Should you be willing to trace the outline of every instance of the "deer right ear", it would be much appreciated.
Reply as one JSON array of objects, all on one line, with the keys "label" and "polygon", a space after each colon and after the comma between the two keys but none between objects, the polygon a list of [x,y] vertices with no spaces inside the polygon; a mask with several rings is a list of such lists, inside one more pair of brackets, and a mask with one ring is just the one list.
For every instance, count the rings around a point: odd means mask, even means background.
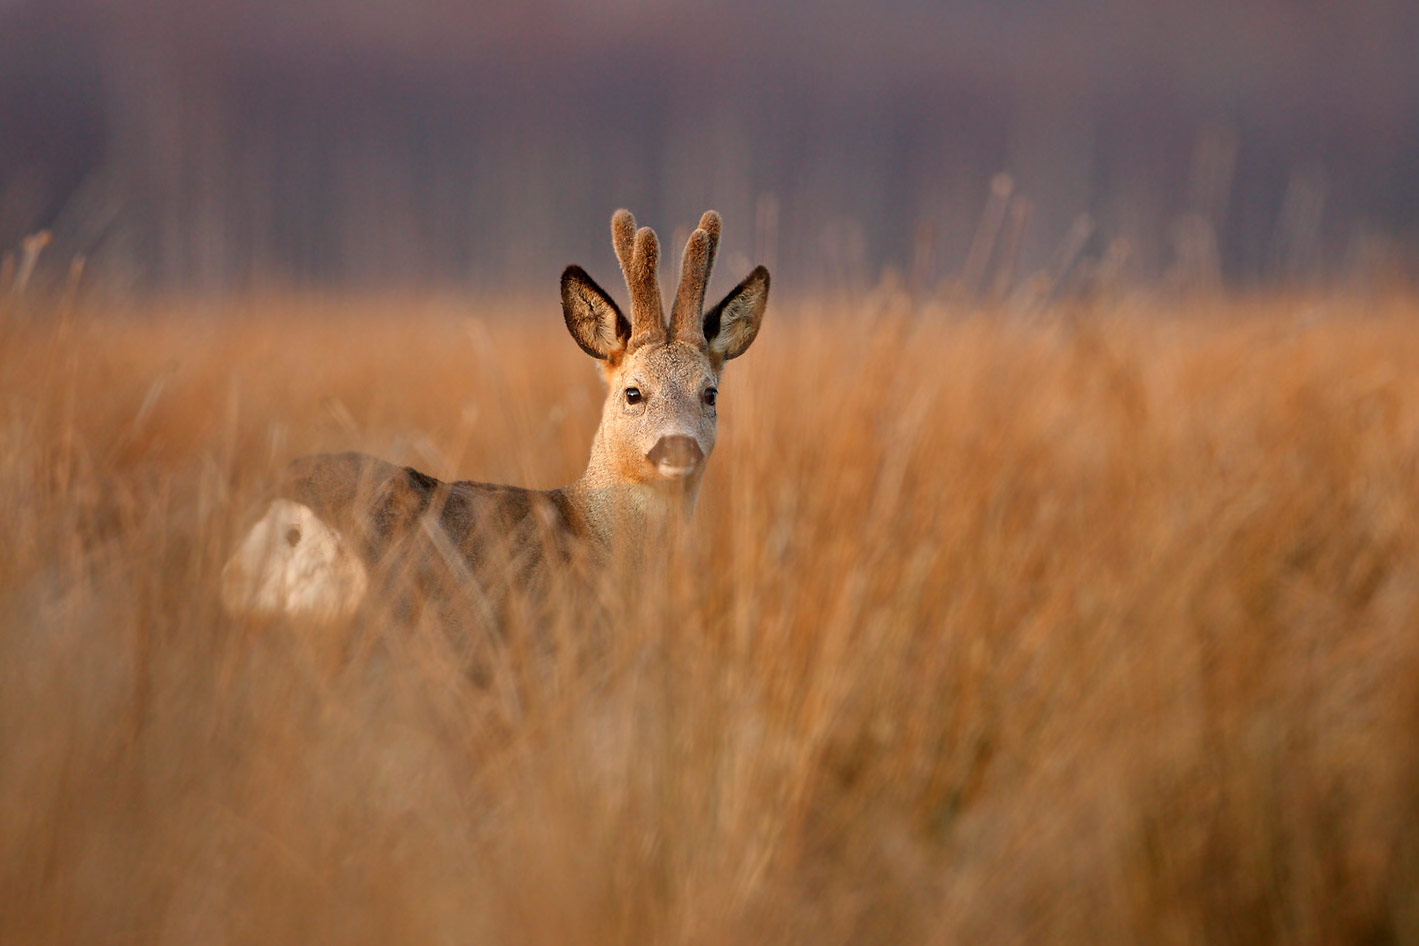
[{"label": "deer right ear", "polygon": [[767,302],[770,282],[769,271],[763,266],[758,266],[717,305],[704,315],[703,330],[708,350],[712,357],[720,362],[730,360],[742,354],[754,340],[760,327]]},{"label": "deer right ear", "polygon": [[579,346],[588,354],[599,359],[609,360],[624,350],[631,334],[631,326],[614,302],[580,266],[571,265],[563,273],[561,279],[561,296],[564,319],[570,333]]}]

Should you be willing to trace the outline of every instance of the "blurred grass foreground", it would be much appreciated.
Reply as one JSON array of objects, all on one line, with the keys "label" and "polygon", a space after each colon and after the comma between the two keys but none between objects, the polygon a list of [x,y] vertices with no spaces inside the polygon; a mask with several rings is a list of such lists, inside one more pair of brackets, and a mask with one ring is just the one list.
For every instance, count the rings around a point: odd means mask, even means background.
[{"label": "blurred grass foreground", "polygon": [[775,299],[757,346],[725,372],[720,432],[691,539],[590,603],[571,595],[519,613],[553,640],[472,616],[458,635],[371,606],[337,627],[231,620],[217,605],[220,568],[290,458],[324,449],[364,449],[437,474],[550,488],[581,472],[602,393],[549,301],[537,305],[451,298],[275,296],[189,306],[172,300],[105,312],[78,299],[10,307],[0,321],[0,936],[1,943],[1038,943],[1417,943],[1419,931],[1419,302],[1413,297],[1292,296],[1077,303],[1029,317],[966,315],[877,292],[849,302]]}]

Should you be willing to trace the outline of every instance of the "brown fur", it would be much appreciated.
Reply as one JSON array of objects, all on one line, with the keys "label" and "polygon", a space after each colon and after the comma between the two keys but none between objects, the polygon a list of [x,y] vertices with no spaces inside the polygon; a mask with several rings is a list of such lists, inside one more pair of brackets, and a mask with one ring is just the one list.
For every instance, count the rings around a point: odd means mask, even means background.
[{"label": "brown fur", "polygon": [[705,294],[714,263],[721,231],[721,218],[717,212],[709,210],[702,215],[698,228],[691,234],[684,251],[681,280],[671,320],[671,336],[701,347],[707,347],[707,336],[703,308]]},{"label": "brown fur", "polygon": [[623,208],[616,211],[612,218],[611,224],[613,247],[625,281],[629,285],[632,279],[636,228],[635,218],[629,211]]},{"label": "brown fur", "polygon": [[355,453],[305,457],[293,463],[280,494],[306,506],[324,523],[339,532],[368,566],[381,566],[396,558],[426,581],[523,580],[549,561],[565,561],[576,547],[635,554],[656,543],[661,529],[692,514],[708,457],[713,449],[718,418],[714,399],[723,362],[743,352],[756,336],[767,300],[768,273],[760,266],[706,317],[701,315],[704,291],[717,246],[720,222],[713,210],[705,214],[687,246],[672,335],[663,321],[657,275],[658,241],[649,227],[633,232],[634,218],[624,209],[612,216],[612,241],[626,277],[631,299],[631,320],[582,268],[572,265],[563,273],[561,287],[564,321],[580,348],[599,360],[608,392],[586,471],[573,485],[545,492],[467,481],[443,482],[413,469]]},{"label": "brown fur", "polygon": [[645,226],[636,231],[631,276],[628,282],[631,297],[632,333],[628,348],[632,350],[646,344],[661,341],[666,337],[658,277],[659,244],[654,231]]},{"label": "brown fur", "polygon": [[697,228],[706,231],[708,239],[708,247],[705,268],[706,285],[714,264],[721,232],[722,222],[720,215],[715,210],[708,210],[702,216]]},{"label": "brown fur", "polygon": [[723,363],[744,353],[757,335],[767,301],[770,284],[769,270],[759,265],[713,309],[705,315],[703,333],[707,341],[709,356],[717,371]]},{"label": "brown fur", "polygon": [[703,302],[708,274],[709,236],[704,229],[695,229],[688,240],[683,254],[681,280],[672,312],[670,332],[671,336],[699,345],[704,343],[703,326]]},{"label": "brown fur", "polygon": [[280,494],[310,507],[319,517],[356,541],[364,556],[372,561],[393,545],[408,540],[426,514],[450,536],[471,563],[477,563],[480,541],[491,535],[516,536],[520,530],[546,528],[553,534],[582,538],[587,536],[585,523],[562,491],[540,492],[509,486],[468,481],[444,482],[409,467],[403,467],[366,455],[352,452],[304,457],[292,463]]}]

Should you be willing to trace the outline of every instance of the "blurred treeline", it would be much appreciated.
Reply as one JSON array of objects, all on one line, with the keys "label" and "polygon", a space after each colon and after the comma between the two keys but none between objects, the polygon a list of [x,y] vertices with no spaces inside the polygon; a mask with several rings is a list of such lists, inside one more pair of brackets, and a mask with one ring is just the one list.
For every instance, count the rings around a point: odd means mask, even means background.
[{"label": "blurred treeline", "polygon": [[548,282],[563,263],[579,259],[610,279],[605,219],[624,204],[670,239],[709,205],[727,217],[726,253],[769,263],[789,285],[835,287],[895,268],[917,285],[952,277],[1000,287],[1040,268],[1088,268],[1122,280],[1191,279],[1239,284],[1352,275],[1413,275],[1419,242],[1419,6],[1411,0],[1328,2],[1197,0],[993,0],[747,3],[548,0],[476,5],[446,0],[213,0],[0,0],[0,248],[13,249],[27,232],[53,230],[53,260],[86,256],[90,271],[124,284],[218,290],[268,282],[325,285],[445,284],[511,287]]}]

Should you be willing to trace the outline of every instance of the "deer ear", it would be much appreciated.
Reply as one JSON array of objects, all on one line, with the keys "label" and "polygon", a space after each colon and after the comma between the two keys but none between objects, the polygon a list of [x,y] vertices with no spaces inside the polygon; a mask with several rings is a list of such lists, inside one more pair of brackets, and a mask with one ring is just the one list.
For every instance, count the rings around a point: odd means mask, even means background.
[{"label": "deer ear", "polygon": [[603,360],[609,359],[624,350],[631,333],[631,326],[614,302],[581,267],[573,265],[564,270],[561,279],[561,297],[564,319],[570,333],[579,346],[588,354]]},{"label": "deer ear", "polygon": [[759,265],[717,305],[704,316],[704,334],[709,351],[721,360],[728,360],[739,356],[750,346],[757,334],[765,311],[770,283],[769,273],[765,267]]}]

